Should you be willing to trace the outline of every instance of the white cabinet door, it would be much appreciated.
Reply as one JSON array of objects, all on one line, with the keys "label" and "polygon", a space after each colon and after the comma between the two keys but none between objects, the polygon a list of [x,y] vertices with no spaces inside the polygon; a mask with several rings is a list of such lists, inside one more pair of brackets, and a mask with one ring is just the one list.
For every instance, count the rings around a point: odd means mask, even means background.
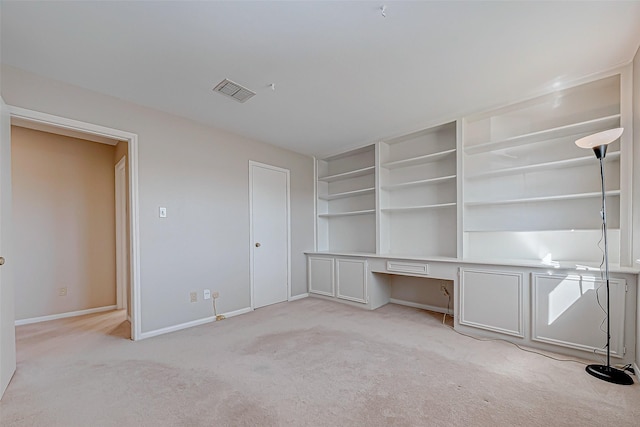
[{"label": "white cabinet door", "polygon": [[[606,325],[604,321],[606,314],[598,305],[598,298],[602,306],[606,308],[606,282],[600,279],[599,275],[588,274],[580,275],[554,274],[533,274],[532,293],[532,309],[533,315],[532,340],[604,354],[606,350]],[[623,279],[610,279],[610,290],[611,355],[620,357],[624,356],[624,327],[626,283]]]},{"label": "white cabinet door", "polygon": [[334,259],[326,257],[318,257],[308,256],[308,278],[309,292],[332,297],[335,296],[334,289]]},{"label": "white cabinet door", "polygon": [[343,259],[336,259],[337,276],[337,297],[343,299],[363,303],[367,303],[367,260]]},{"label": "white cabinet door", "polygon": [[479,328],[524,338],[524,306],[523,299],[524,273],[518,272],[474,270],[470,269],[462,269],[460,288],[460,324]]}]

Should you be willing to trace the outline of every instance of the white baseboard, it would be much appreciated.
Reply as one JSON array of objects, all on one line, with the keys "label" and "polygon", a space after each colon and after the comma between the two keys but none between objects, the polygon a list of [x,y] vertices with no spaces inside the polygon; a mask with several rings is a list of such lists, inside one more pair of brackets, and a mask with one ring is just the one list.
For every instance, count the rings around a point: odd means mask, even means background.
[{"label": "white baseboard", "polygon": [[406,301],[392,298],[388,301],[391,303],[426,310],[441,313],[445,313],[453,316],[453,311],[442,307],[434,306]]},{"label": "white baseboard", "polygon": [[[139,339],[145,339],[193,327],[209,323],[216,321],[216,316],[212,316],[204,318],[184,323],[155,330],[141,333]],[[248,313],[253,311],[250,307],[226,313],[224,313],[225,318],[228,318]]]},{"label": "white baseboard", "polygon": [[634,370],[636,378],[636,379],[640,378],[640,372],[639,367],[637,363],[634,363],[633,366],[634,366]]},{"label": "white baseboard", "polygon": [[89,309],[51,315],[32,318],[17,320],[15,322],[15,326],[18,326],[36,323],[65,318],[73,317],[102,312],[109,311],[118,309],[116,305],[112,305],[110,306],[106,306]]},{"label": "white baseboard", "polygon": [[289,299],[290,302],[309,297],[309,293],[302,293],[304,294],[294,295],[296,296],[291,296]]},{"label": "white baseboard", "polygon": [[254,310],[250,307],[248,307],[246,308],[237,310],[230,312],[224,313],[225,318],[228,318],[244,314],[248,313],[253,311]]},{"label": "white baseboard", "polygon": [[139,339],[144,339],[166,334],[188,328],[198,326],[203,324],[210,323],[215,321],[215,316],[212,316],[204,318],[184,323],[155,330],[141,333]]}]

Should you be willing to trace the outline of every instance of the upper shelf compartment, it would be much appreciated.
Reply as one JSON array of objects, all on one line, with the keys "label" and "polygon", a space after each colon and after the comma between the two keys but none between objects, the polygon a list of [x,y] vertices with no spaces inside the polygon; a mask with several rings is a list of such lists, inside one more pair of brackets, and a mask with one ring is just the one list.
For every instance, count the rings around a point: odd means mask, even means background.
[{"label": "upper shelf compartment", "polygon": [[620,77],[615,75],[610,77],[545,95],[520,103],[474,116],[465,119],[465,133],[464,152],[469,155],[541,142],[564,137],[596,132],[619,126],[620,120]]},{"label": "upper shelf compartment", "polygon": [[419,165],[437,161],[451,155],[455,154],[456,150],[455,148],[438,152],[430,154],[418,156],[411,158],[389,162],[383,163],[382,167],[389,169]]},{"label": "upper shelf compartment", "polygon": [[581,122],[538,131],[494,141],[468,146],[464,149],[466,154],[475,154],[484,152],[530,144],[573,135],[592,133],[617,127],[620,120],[620,114],[616,114],[610,116],[602,117]]},{"label": "upper shelf compartment", "polygon": [[374,173],[375,166],[370,166],[358,169],[340,173],[326,176],[317,178],[319,181],[330,182],[363,176]]},{"label": "upper shelf compartment", "polygon": [[353,178],[375,173],[375,145],[370,145],[357,150],[353,150],[346,153],[323,159],[318,161],[318,181],[331,182]]},{"label": "upper shelf compartment", "polygon": [[385,141],[380,146],[380,157],[381,167],[389,170],[394,169],[422,165],[439,161],[448,157],[455,157],[456,149],[456,122],[451,122]]}]

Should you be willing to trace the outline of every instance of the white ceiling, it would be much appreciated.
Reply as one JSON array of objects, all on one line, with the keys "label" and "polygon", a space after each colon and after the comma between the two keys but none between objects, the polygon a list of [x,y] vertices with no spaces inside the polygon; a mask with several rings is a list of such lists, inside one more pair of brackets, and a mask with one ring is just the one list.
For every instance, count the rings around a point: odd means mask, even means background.
[{"label": "white ceiling", "polygon": [[[420,2],[386,1],[386,19],[379,11],[384,2],[268,2],[93,2],[21,2],[1,1],[2,62],[32,72],[185,117],[306,154],[326,154],[416,130],[484,108],[518,100],[584,76],[630,62],[640,43],[640,2]],[[213,92],[213,87],[226,77],[258,93],[244,104]]]}]

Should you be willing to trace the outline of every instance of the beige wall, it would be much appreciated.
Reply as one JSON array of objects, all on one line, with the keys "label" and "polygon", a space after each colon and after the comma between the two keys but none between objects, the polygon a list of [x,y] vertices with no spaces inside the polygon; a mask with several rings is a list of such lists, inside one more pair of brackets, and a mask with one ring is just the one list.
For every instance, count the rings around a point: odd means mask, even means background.
[{"label": "beige wall", "polygon": [[[291,249],[292,296],[307,293],[305,251],[314,249],[314,199],[313,158],[182,118],[60,82],[41,77],[3,64],[2,75],[2,96],[9,105],[20,107],[135,133],[138,137],[138,161],[141,329],[144,333],[209,317],[213,314],[211,301],[202,301],[202,289],[211,289],[221,293],[216,305],[219,311],[225,313],[250,307],[248,161],[252,160],[288,169],[291,174]],[[168,218],[157,218],[160,205],[168,208]],[[199,291],[198,303],[189,303],[190,291]]]},{"label": "beige wall", "polygon": [[[13,199],[14,251],[15,317],[19,320],[112,305],[116,302],[115,285],[114,147],[108,145],[12,126],[12,177]],[[59,296],[60,288],[67,288],[67,296]]]}]

